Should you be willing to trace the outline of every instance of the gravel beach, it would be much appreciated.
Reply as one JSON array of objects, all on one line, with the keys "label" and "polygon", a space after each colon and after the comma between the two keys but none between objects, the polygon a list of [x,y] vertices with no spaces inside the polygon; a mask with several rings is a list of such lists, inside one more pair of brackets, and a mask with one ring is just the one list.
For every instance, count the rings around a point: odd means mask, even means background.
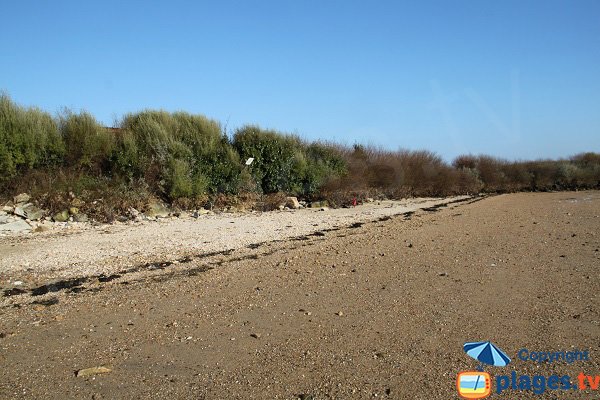
[{"label": "gravel beach", "polygon": [[[581,192],[508,194],[453,203],[445,207],[435,207],[414,201],[414,214],[392,203],[345,210],[286,212],[239,216],[217,216],[201,221],[169,221],[137,226],[117,226],[80,232],[3,239],[2,263],[0,269],[4,281],[22,280],[23,293],[3,297],[0,313],[0,398],[5,399],[165,399],[446,399],[457,398],[456,377],[459,372],[473,370],[478,364],[461,350],[466,341],[492,340],[513,359],[507,367],[485,367],[491,375],[570,375],[575,383],[578,374],[598,375],[600,364],[600,279],[600,192]],[[540,363],[518,359],[520,349],[535,351],[588,350],[589,361]],[[589,389],[564,392],[547,389],[543,394],[509,389],[493,398],[547,399],[556,398],[582,399],[597,398],[599,392]],[[78,284],[38,287],[52,279],[75,277],[88,277]],[[123,270],[143,262],[146,268],[108,279],[114,265]],[[204,241],[221,243],[210,256],[200,257]],[[152,264],[152,255],[157,260],[177,259],[175,263]],[[68,251],[49,252],[55,246],[71,246]],[[325,212],[336,216],[323,223]],[[64,268],[60,266],[61,254],[65,254]],[[15,262],[27,259],[28,267]]]}]

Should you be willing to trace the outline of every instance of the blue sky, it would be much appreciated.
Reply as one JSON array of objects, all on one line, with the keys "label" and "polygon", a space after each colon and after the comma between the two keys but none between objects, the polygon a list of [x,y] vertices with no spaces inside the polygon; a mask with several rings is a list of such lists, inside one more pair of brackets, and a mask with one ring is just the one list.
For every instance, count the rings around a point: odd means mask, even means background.
[{"label": "blue sky", "polygon": [[600,151],[600,1],[347,1],[97,1],[1,1],[3,18],[0,27],[0,88],[20,104],[37,106],[54,113],[64,107],[87,110],[108,126],[128,112],[149,108],[197,112],[226,123],[229,131],[249,122],[308,138],[380,145],[387,148],[429,149],[449,160],[462,153],[484,153],[509,159],[558,158],[584,151]]}]

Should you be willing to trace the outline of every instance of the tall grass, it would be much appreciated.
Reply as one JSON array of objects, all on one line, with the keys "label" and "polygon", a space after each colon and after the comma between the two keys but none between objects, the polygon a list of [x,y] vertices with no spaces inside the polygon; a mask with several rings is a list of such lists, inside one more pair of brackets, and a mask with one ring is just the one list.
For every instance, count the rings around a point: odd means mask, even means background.
[{"label": "tall grass", "polygon": [[241,167],[238,154],[232,148],[227,137],[222,133],[220,124],[203,116],[180,112],[174,113],[148,110],[142,112],[125,116],[122,122],[114,156],[116,172],[131,178],[143,178],[157,191],[172,199],[183,197],[197,197],[220,192],[233,194],[237,189]]},{"label": "tall grass", "polygon": [[0,181],[5,181],[33,168],[50,167],[61,163],[66,153],[65,146],[58,129],[58,124],[50,115],[36,108],[26,108],[16,105],[6,94],[0,94]]}]

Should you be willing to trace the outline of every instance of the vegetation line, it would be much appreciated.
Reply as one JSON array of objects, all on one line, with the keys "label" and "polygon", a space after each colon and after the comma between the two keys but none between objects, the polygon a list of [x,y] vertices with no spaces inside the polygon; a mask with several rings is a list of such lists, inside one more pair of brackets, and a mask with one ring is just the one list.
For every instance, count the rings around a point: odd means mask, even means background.
[{"label": "vegetation line", "polygon": [[[272,208],[286,195],[293,195],[309,200],[327,200],[333,206],[342,206],[371,197],[398,198],[416,196],[442,196],[491,192],[536,191],[598,188],[600,184],[600,154],[590,152],[573,156],[567,159],[511,162],[483,155],[463,155],[449,164],[430,151],[389,150],[361,145],[347,146],[329,142],[308,142],[295,136],[250,125],[237,129],[231,138],[224,133],[219,123],[203,116],[186,113],[148,110],[125,115],[115,128],[105,128],[88,112],[73,113],[69,111],[53,116],[37,108],[26,108],[14,103],[8,95],[0,95],[0,199],[5,201],[22,191],[31,194],[39,206],[51,211],[58,211],[71,206],[76,198],[79,207],[96,219],[109,220],[133,207],[143,211],[154,197],[180,208],[220,207],[242,203],[261,208]],[[244,163],[250,156],[255,160],[250,166]]]}]

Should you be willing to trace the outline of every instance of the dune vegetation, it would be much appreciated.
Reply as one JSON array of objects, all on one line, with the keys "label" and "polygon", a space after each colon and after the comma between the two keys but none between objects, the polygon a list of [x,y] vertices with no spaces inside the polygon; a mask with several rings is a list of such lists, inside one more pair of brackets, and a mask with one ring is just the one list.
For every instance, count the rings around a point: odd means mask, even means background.
[{"label": "dune vegetation", "polygon": [[[462,155],[450,164],[430,151],[391,150],[358,144],[347,146],[323,141],[309,142],[296,136],[251,125],[243,126],[228,136],[219,122],[200,115],[178,112],[147,110],[125,115],[116,127],[105,128],[90,113],[65,111],[55,116],[39,109],[19,106],[7,95],[0,95],[0,200],[7,201],[17,193],[28,192],[40,206],[50,210],[58,210],[68,205],[73,198],[78,198],[96,218],[109,220],[130,207],[144,209],[151,198],[160,199],[181,208],[216,207],[244,203],[259,208],[264,207],[270,195],[286,193],[309,201],[326,199],[335,207],[366,198],[398,198],[414,196],[442,196],[483,192],[546,191],[596,188],[600,187],[600,154],[590,152],[558,160],[509,161],[482,155]],[[244,165],[249,157],[256,159],[251,165]]]}]

